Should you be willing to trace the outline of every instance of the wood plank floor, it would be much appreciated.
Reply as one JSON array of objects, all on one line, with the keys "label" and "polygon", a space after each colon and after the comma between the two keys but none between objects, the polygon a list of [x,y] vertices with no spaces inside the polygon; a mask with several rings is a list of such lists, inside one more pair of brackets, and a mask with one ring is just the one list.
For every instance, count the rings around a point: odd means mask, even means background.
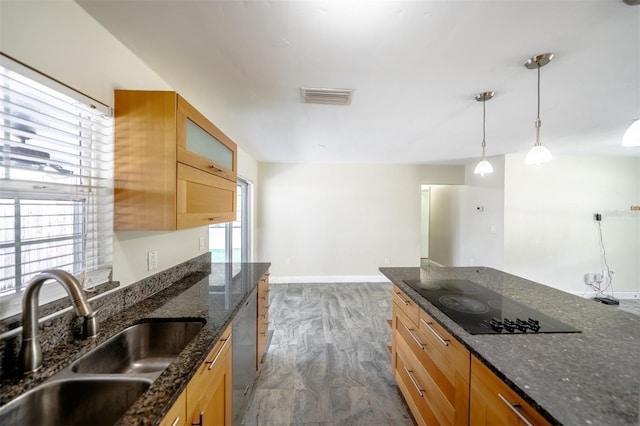
[{"label": "wood plank floor", "polygon": [[253,396],[243,421],[244,425],[415,425],[392,377],[389,354],[386,347],[390,342],[391,330],[386,322],[391,316],[391,285],[387,283],[342,283],[338,284],[270,284],[270,326],[273,334],[262,371],[256,383]]}]

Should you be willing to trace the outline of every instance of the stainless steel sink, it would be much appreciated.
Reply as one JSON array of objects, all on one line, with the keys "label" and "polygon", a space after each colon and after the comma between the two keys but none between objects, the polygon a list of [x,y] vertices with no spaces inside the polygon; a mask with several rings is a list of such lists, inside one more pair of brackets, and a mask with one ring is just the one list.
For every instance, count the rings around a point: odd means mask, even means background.
[{"label": "stainless steel sink", "polygon": [[75,373],[88,374],[120,374],[129,375],[155,373],[159,374],[168,366],[189,342],[194,338],[204,325],[204,321],[188,320],[162,320],[137,324],[126,329],[111,338],[72,364],[71,371]]},{"label": "stainless steel sink", "polygon": [[121,378],[109,377],[97,378],[86,378],[55,380],[47,382],[20,396],[0,409],[0,424],[5,425],[113,425],[151,384],[151,380],[140,378]]},{"label": "stainless steel sink", "polygon": [[205,320],[183,319],[162,319],[137,324],[123,330],[38,386],[0,408],[0,425],[113,425],[134,403],[198,333],[204,325]]}]

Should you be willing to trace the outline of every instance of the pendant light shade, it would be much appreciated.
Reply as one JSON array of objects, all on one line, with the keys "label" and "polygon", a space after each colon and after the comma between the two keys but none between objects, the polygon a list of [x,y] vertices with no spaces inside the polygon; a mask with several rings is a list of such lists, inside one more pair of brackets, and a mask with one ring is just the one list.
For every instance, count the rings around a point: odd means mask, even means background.
[{"label": "pendant light shade", "polygon": [[540,130],[541,126],[540,113],[540,68],[550,62],[553,57],[553,53],[545,53],[531,58],[524,63],[525,67],[529,69],[537,69],[537,118],[535,122],[536,132],[536,141],[534,146],[528,153],[525,159],[526,164],[539,164],[551,161],[552,159],[552,155],[548,148],[543,146],[540,140]]},{"label": "pendant light shade", "polygon": [[622,146],[629,147],[640,146],[640,118],[633,123],[631,125],[626,131],[623,136],[622,141]]},{"label": "pendant light shade", "polygon": [[482,151],[482,159],[474,169],[474,173],[482,176],[493,173],[493,167],[486,158],[485,153],[486,146],[485,135],[485,126],[486,112],[485,105],[486,101],[492,99],[495,93],[493,92],[484,92],[479,94],[475,97],[476,101],[483,103],[483,128]]},{"label": "pendant light shade", "polygon": [[483,176],[486,174],[489,174],[493,173],[493,168],[489,161],[485,160],[481,160],[477,165],[474,170],[474,173]]},{"label": "pendant light shade", "polygon": [[552,155],[548,148],[540,144],[535,146],[529,150],[525,159],[525,164],[533,164],[537,165],[543,163],[548,162],[552,160]]}]

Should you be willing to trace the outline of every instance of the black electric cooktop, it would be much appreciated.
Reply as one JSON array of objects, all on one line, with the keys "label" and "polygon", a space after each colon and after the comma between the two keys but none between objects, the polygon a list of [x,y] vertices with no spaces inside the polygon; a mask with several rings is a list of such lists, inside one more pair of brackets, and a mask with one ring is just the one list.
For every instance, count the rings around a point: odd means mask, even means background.
[{"label": "black electric cooktop", "polygon": [[405,282],[464,329],[471,334],[575,333],[580,331],[573,327],[509,298],[468,280],[453,279],[423,280],[405,280]]}]

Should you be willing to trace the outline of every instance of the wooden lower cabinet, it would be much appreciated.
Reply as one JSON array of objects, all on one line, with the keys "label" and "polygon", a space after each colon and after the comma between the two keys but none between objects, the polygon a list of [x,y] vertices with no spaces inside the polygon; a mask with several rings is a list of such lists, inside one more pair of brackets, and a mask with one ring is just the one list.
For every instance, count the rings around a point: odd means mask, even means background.
[{"label": "wooden lower cabinet", "polygon": [[479,360],[472,356],[471,365],[471,385],[470,424],[480,426],[487,425],[550,425],[548,421],[530,405],[526,402]]},{"label": "wooden lower cabinet", "polygon": [[258,283],[257,296],[257,340],[256,349],[257,353],[256,364],[256,369],[259,371],[262,365],[268,340],[269,320],[269,315],[268,311],[269,307],[269,272],[266,272],[261,278]]},{"label": "wooden lower cabinet", "polygon": [[392,351],[394,376],[418,424],[431,425],[467,425],[469,420],[469,370],[470,352],[443,329],[434,327],[433,320],[421,310],[415,311],[410,304],[404,302],[409,298],[394,287],[393,304],[393,334]]},{"label": "wooden lower cabinet", "polygon": [[179,397],[159,424],[163,426],[225,426],[232,424],[232,329],[230,325],[223,333],[221,337],[188,384],[186,389]]},{"label": "wooden lower cabinet", "polygon": [[455,338],[394,284],[392,298],[393,304],[392,331],[392,371],[398,385],[418,425],[472,425],[476,426],[515,425],[550,425],[546,419],[474,356]]},{"label": "wooden lower cabinet", "polygon": [[186,425],[186,391],[183,391],[171,408],[167,413],[163,419],[159,424],[161,426],[182,426]]}]

